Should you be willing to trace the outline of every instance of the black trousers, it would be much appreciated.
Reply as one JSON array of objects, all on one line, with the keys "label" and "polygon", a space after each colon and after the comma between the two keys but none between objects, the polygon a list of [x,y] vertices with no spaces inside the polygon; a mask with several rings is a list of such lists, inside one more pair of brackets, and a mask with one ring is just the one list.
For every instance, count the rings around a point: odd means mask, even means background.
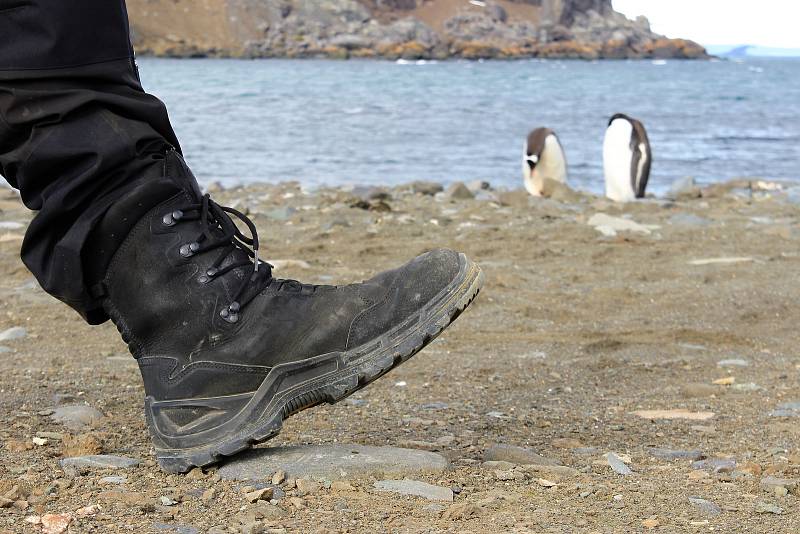
[{"label": "black trousers", "polygon": [[169,147],[180,149],[162,102],[143,91],[135,63],[124,0],[0,0],[0,173],[13,187],[18,188],[25,206],[37,212],[22,244],[22,259],[46,291],[74,308],[90,323],[101,323],[107,318],[88,291],[86,246],[91,230],[112,203],[141,181],[160,177],[163,155]]}]

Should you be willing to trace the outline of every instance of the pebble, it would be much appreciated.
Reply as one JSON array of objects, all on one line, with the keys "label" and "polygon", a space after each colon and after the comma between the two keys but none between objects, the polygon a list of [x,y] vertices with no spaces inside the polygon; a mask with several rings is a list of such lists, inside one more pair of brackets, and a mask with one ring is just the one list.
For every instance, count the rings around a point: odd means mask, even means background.
[{"label": "pebble", "polygon": [[0,342],[19,340],[25,338],[27,335],[27,330],[22,327],[13,327],[0,333]]},{"label": "pebble", "polygon": [[738,392],[748,392],[763,391],[765,388],[755,383],[745,383],[737,384],[733,385],[731,389]]},{"label": "pebble", "polygon": [[127,483],[127,478],[124,476],[107,476],[103,477],[99,480],[99,484],[104,485],[119,485]]},{"label": "pebble", "polygon": [[800,402],[790,402],[779,405],[776,409],[772,411],[769,415],[773,417],[780,417],[793,418],[800,417]]},{"label": "pebble", "polygon": [[417,194],[420,194],[429,196],[433,196],[445,190],[440,183],[432,182],[418,181],[411,184],[412,191]]},{"label": "pebble", "polygon": [[286,472],[282,470],[277,470],[272,477],[271,482],[275,485],[279,485],[283,483],[286,479]]},{"label": "pebble", "polygon": [[444,197],[449,200],[470,200],[474,199],[474,194],[463,182],[454,182],[448,186],[444,192]]},{"label": "pebble", "polygon": [[330,480],[342,479],[355,475],[368,475],[378,473],[406,475],[415,472],[438,472],[444,470],[450,463],[442,456],[432,452],[391,447],[377,447],[358,445],[333,444],[329,445],[311,445],[288,447],[276,447],[252,450],[231,459],[217,472],[223,480],[269,480],[276,471],[282,470],[294,477],[308,478],[318,477]]},{"label": "pebble", "polygon": [[384,480],[375,482],[374,487],[380,491],[392,492],[407,495],[418,496],[429,500],[453,502],[454,494],[450,488],[432,485],[424,482],[413,480]]},{"label": "pebble", "polygon": [[644,419],[648,419],[657,420],[662,419],[666,420],[681,419],[701,421],[708,420],[716,415],[712,412],[694,412],[684,409],[676,409],[672,410],[643,410],[632,412],[632,414]]},{"label": "pebble", "polygon": [[689,497],[688,501],[704,514],[712,516],[720,515],[722,511],[720,507],[714,503],[708,500],[697,497]]},{"label": "pebble", "polygon": [[0,347],[0,354],[4,354],[14,352],[9,347],[1,346]]},{"label": "pebble", "polygon": [[705,218],[689,213],[678,213],[669,218],[669,224],[675,226],[708,227],[711,223],[711,221]]},{"label": "pebble", "polygon": [[42,534],[61,534],[67,530],[73,518],[71,514],[44,514],[41,518]]},{"label": "pebble", "polygon": [[706,470],[715,473],[732,473],[736,467],[736,461],[733,459],[726,459],[714,458],[712,459],[701,460],[692,463],[691,468],[697,470]]},{"label": "pebble", "polygon": [[694,461],[701,460],[704,456],[702,452],[698,450],[679,450],[664,448],[649,448],[647,453],[656,458],[668,460],[692,460]]},{"label": "pebble", "polygon": [[160,498],[160,502],[162,506],[170,507],[178,504],[178,502],[169,497],[165,496],[161,496]]},{"label": "pebble", "polygon": [[750,363],[746,360],[742,359],[728,359],[717,362],[717,365],[721,367],[748,367]]},{"label": "pebble", "polygon": [[96,409],[86,405],[66,405],[55,408],[54,413],[49,417],[56,422],[62,424],[71,430],[81,430],[94,425],[102,420],[104,416],[101,412]]},{"label": "pebble", "polygon": [[784,496],[789,493],[797,494],[800,483],[797,479],[787,479],[768,476],[761,479],[760,484],[762,488],[772,493],[780,494]]},{"label": "pebble", "polygon": [[311,479],[305,478],[301,478],[296,480],[296,486],[298,490],[304,494],[314,494],[320,491],[321,485],[317,482]]},{"label": "pebble", "polygon": [[484,461],[503,461],[521,465],[560,465],[560,461],[542,456],[530,449],[511,445],[496,444],[490,447],[484,454]]},{"label": "pebble", "polygon": [[774,504],[761,501],[757,503],[755,509],[755,513],[760,514],[771,514],[780,515],[784,513],[784,510],[780,507]]},{"label": "pebble", "polygon": [[617,473],[623,476],[628,476],[633,474],[633,472],[617,454],[612,452],[606,454],[605,457],[607,460],[610,467]]},{"label": "pebble", "polygon": [[65,458],[59,461],[62,468],[71,467],[80,467],[103,469],[127,469],[135,467],[139,465],[141,461],[137,459],[126,457],[110,455],[91,455],[84,456]]},{"label": "pebble", "polygon": [[573,438],[559,438],[552,441],[551,444],[554,448],[563,449],[567,449],[571,450],[580,449],[584,448],[585,446],[580,440]]},{"label": "pebble", "polygon": [[610,216],[604,213],[598,213],[589,218],[588,225],[593,227],[604,236],[609,237],[617,236],[619,232],[627,231],[641,234],[650,235],[655,230],[661,228],[656,225],[644,225],[628,219]]}]

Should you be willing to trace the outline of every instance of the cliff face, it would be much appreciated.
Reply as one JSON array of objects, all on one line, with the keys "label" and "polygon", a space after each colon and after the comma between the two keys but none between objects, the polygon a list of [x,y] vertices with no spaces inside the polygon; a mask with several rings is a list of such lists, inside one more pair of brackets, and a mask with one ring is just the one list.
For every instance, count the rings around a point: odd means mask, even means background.
[{"label": "cliff face", "polygon": [[417,59],[422,58],[558,57],[583,58],[707,58],[704,48],[693,42],[667,39],[652,32],[645,17],[633,21],[614,11],[610,0],[491,0],[470,2],[466,0],[128,0],[135,45],[139,53],[178,56],[297,57],[376,57]]}]

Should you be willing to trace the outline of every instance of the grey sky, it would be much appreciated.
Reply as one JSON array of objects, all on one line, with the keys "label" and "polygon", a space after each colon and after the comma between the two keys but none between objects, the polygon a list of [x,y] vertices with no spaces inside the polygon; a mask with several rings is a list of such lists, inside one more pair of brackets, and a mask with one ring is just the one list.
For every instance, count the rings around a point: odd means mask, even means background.
[{"label": "grey sky", "polygon": [[800,17],[800,0],[759,0],[755,2],[740,0],[613,0],[614,7],[632,18],[643,13],[648,17],[654,31],[673,37],[680,37],[692,39],[704,45],[747,44],[783,48],[800,48],[800,32],[797,28]]}]

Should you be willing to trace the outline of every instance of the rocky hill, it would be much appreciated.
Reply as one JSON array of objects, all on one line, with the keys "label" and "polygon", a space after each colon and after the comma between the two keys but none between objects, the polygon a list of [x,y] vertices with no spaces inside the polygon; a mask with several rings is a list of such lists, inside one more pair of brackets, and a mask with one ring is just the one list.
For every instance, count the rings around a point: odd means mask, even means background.
[{"label": "rocky hill", "polygon": [[628,19],[613,9],[610,0],[128,0],[135,45],[139,53],[169,56],[270,57],[376,57],[412,59],[461,57],[470,59],[524,57],[570,58],[707,58],[705,50],[695,42],[669,38],[651,32],[647,18]]}]

